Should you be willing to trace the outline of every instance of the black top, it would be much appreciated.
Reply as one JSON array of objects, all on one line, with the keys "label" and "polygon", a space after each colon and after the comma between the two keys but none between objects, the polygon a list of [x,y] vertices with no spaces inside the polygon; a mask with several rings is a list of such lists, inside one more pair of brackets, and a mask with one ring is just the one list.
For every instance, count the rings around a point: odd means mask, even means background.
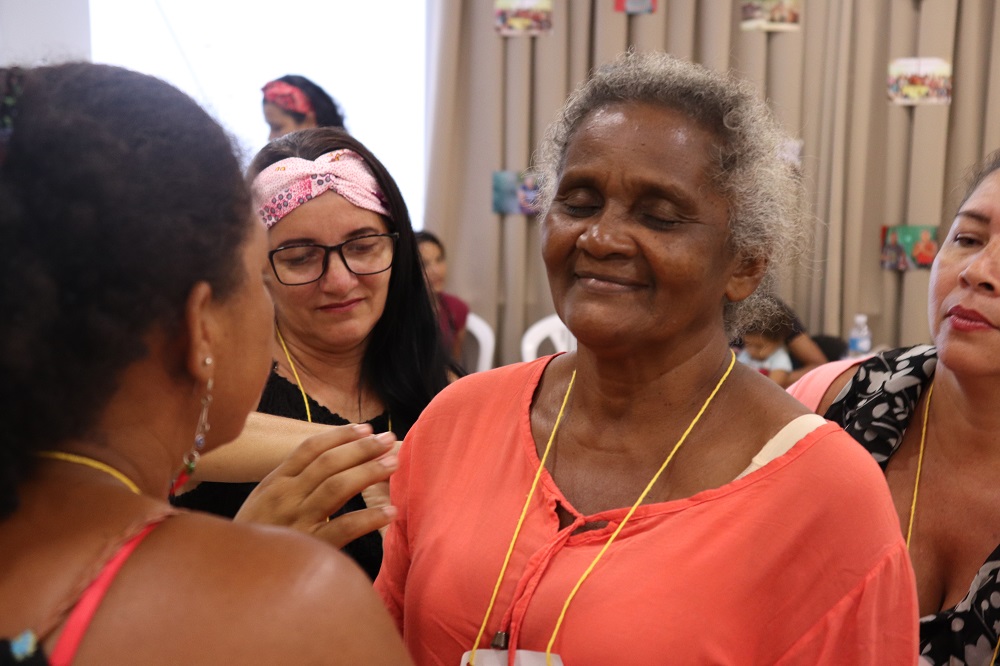
[{"label": "black top", "polygon": [[[854,375],[823,416],[841,426],[870,452],[884,470],[901,443],[908,426],[921,427],[921,415],[917,411],[921,395],[930,386],[936,369],[937,349],[927,344],[880,353],[859,364]],[[968,594],[955,606],[920,618],[920,664],[928,666],[946,666],[954,664],[982,665],[991,664],[998,641],[1000,622],[1000,545],[987,558],[971,582]],[[970,529],[976,529],[975,516],[956,516],[956,520],[965,520]]]},{"label": "black top", "polygon": [[[231,518],[235,515],[253,489],[258,485],[254,482],[237,483],[203,482],[193,490],[177,497],[172,502],[177,506],[207,512]],[[261,413],[270,414],[304,421],[307,420],[305,406],[299,388],[272,370],[262,395],[257,411]],[[382,538],[376,530],[348,544],[342,550],[357,562],[373,580],[378,573],[382,558]],[[308,397],[313,422],[328,425],[345,425],[350,422]],[[333,517],[349,512],[367,508],[361,494],[350,499]],[[389,431],[388,413],[383,413],[368,421],[376,433]]]}]

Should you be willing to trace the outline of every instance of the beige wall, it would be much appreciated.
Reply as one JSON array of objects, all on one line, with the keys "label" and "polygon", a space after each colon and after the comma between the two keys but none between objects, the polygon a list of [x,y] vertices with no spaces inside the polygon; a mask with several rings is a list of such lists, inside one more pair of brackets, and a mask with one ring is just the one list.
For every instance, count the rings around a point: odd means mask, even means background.
[{"label": "beige wall", "polygon": [[[804,172],[815,218],[814,251],[781,289],[813,331],[845,335],[855,312],[869,313],[876,343],[892,345],[926,340],[927,271],[910,271],[902,276],[879,269],[878,242],[882,224],[940,224],[951,220],[963,171],[1000,143],[999,105],[1000,69],[1000,13],[991,0],[804,0],[802,31],[786,33],[742,32],[737,24],[739,0],[660,0],[657,13],[630,17],[613,11],[612,0],[554,0],[554,32],[541,37],[500,38],[492,29],[492,0],[433,0],[430,41],[434,44],[434,85],[429,140],[429,187],[425,222],[449,244],[452,290],[470,302],[472,309],[498,328],[498,362],[517,361],[519,336],[530,323],[552,311],[539,254],[537,220],[526,216],[497,216],[491,212],[491,173],[498,169],[523,169],[550,119],[569,91],[594,67],[629,47],[662,50],[723,70],[732,69],[756,83],[790,133],[804,140]],[[885,86],[888,60],[908,56],[938,56],[955,65],[955,103],[946,107],[895,108],[886,101]]]}]

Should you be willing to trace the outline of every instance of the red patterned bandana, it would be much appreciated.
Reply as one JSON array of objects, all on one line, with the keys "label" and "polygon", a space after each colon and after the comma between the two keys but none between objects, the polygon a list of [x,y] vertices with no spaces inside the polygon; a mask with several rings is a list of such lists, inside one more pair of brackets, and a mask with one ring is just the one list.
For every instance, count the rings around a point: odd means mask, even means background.
[{"label": "red patterned bandana", "polygon": [[272,103],[286,111],[305,115],[315,110],[312,104],[301,89],[283,81],[276,80],[268,83],[262,88],[264,95],[264,101]]}]

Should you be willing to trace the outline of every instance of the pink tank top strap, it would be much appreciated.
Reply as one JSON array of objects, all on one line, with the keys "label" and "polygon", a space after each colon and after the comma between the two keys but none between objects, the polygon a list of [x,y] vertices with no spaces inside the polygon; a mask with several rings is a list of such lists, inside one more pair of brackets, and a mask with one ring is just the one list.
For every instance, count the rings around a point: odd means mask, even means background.
[{"label": "pink tank top strap", "polygon": [[87,630],[104,597],[123,565],[138,546],[167,516],[163,516],[151,522],[124,543],[105,564],[98,574],[86,588],[69,614],[49,658],[50,666],[69,666],[72,662]]}]

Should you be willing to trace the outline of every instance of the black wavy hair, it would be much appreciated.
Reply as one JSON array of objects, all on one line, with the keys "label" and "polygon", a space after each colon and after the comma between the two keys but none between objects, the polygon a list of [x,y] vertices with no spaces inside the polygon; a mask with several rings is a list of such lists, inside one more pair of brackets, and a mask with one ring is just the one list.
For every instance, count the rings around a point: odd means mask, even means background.
[{"label": "black wavy hair", "polygon": [[[197,282],[208,281],[216,298],[225,299],[245,279],[240,253],[252,224],[249,193],[227,134],[192,99],[158,79],[115,67],[84,62],[14,71],[21,91],[13,101],[13,124],[0,166],[0,279],[0,424],[0,517],[17,508],[17,487],[30,471],[39,449],[51,448],[70,438],[88,437],[126,367],[148,353],[143,338],[157,326],[172,334],[179,332],[189,292]],[[11,70],[0,70],[0,86],[12,79]]]},{"label": "black wavy hair", "polygon": [[391,413],[393,431],[403,438],[432,398],[449,383],[449,372],[459,376],[461,372],[441,343],[439,323],[426,282],[414,232],[406,206],[397,185],[382,163],[362,144],[341,128],[316,128],[293,132],[273,141],[260,150],[251,163],[248,176],[252,179],[267,167],[285,158],[296,157],[312,160],[334,150],[349,149],[361,156],[373,173],[385,198],[392,219],[383,218],[391,231],[399,234],[383,313],[371,332],[362,362],[361,378],[365,385],[373,389]]},{"label": "black wavy hair", "polygon": [[[343,111],[336,101],[322,88],[304,76],[289,74],[276,79],[301,89],[311,103],[316,116],[317,127],[345,127],[345,120]],[[301,124],[306,115],[284,109],[280,109]]]}]

